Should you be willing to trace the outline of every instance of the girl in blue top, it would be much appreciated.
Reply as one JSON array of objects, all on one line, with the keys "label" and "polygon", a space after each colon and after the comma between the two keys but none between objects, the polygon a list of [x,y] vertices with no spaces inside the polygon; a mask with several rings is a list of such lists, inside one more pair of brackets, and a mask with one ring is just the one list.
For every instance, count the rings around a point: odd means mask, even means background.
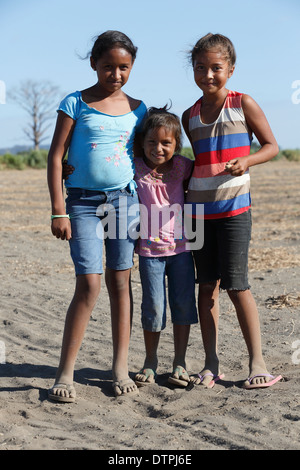
[{"label": "girl in blue top", "polygon": [[[59,106],[56,126],[48,158],[48,180],[52,209],[52,234],[58,238],[69,240],[71,255],[75,266],[76,278],[75,293],[67,313],[60,361],[54,386],[49,390],[49,397],[55,401],[75,402],[73,379],[75,362],[91,314],[100,290],[100,276],[102,272],[102,251],[104,238],[106,249],[106,282],[110,298],[112,323],[113,351],[113,385],[116,396],[136,391],[137,387],[128,375],[128,353],[131,318],[130,274],[136,237],[123,232],[125,219],[128,227],[135,217],[122,208],[139,207],[133,179],[133,145],[135,134],[141,124],[147,109],[144,103],[125,94],[121,88],[127,83],[136,55],[137,49],[126,35],[117,31],[107,31],[97,38],[91,52],[90,62],[92,69],[96,71],[98,80],[92,87],[68,95]],[[65,209],[62,185],[62,161],[68,149],[68,161],[75,169],[66,181],[67,196]],[[113,235],[103,231],[102,223],[111,215],[115,219],[115,231]]]}]

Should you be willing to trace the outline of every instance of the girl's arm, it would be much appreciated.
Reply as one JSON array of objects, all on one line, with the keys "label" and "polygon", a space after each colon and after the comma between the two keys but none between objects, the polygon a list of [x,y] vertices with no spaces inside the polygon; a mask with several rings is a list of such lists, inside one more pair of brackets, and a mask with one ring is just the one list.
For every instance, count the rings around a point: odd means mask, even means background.
[{"label": "girl's arm", "polygon": [[257,103],[248,95],[242,95],[242,105],[247,124],[260,143],[261,147],[258,151],[245,157],[229,161],[232,165],[228,171],[233,175],[236,176],[242,175],[249,167],[269,161],[277,155],[279,149],[276,141],[265,115]]},{"label": "girl's arm", "polygon": [[[75,124],[75,121],[64,113],[59,111],[56,126],[48,157],[48,169],[47,173],[48,185],[50,194],[52,211],[52,215],[62,215],[66,214],[65,209],[62,180],[62,161],[68,149]],[[57,218],[52,220],[52,233],[58,238],[70,240],[71,236],[71,226],[68,218]]]},{"label": "girl's arm", "polygon": [[[182,125],[187,136],[190,142],[192,149],[193,149],[192,141],[191,137],[189,133],[189,125],[188,127],[190,112],[191,108],[189,108],[183,113],[182,118]],[[184,191],[186,192],[188,188],[189,182],[193,172],[194,164],[196,162],[193,162],[193,166],[192,166],[190,175],[188,179],[184,181]]]},{"label": "girl's arm", "polygon": [[139,132],[138,131],[135,135],[134,143],[133,144],[133,152],[134,158],[138,157],[142,157],[144,153],[143,148],[143,141],[142,134]]},{"label": "girl's arm", "polygon": [[182,116],[182,124],[185,132],[192,146],[192,141],[191,137],[189,133],[188,122],[189,124],[189,117],[191,108],[190,108],[185,111],[184,112]]}]

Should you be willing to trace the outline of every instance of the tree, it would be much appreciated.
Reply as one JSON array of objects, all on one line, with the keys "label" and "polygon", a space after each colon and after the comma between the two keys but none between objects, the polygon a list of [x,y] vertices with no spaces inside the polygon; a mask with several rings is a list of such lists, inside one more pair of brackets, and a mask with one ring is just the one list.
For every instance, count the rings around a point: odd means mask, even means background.
[{"label": "tree", "polygon": [[54,110],[60,95],[58,87],[47,81],[36,82],[38,81],[27,80],[29,81],[22,82],[19,88],[9,93],[9,97],[16,102],[26,111],[29,116],[29,121],[26,127],[23,129],[26,136],[33,142],[35,150],[38,150],[42,141],[46,139],[45,133],[50,126],[50,124],[46,124],[48,121],[53,119]]}]

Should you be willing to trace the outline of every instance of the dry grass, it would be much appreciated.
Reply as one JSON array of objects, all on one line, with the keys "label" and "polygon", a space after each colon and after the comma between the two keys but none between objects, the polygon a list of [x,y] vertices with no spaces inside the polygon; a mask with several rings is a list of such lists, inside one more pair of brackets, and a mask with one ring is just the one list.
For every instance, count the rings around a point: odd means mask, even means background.
[{"label": "dry grass", "polygon": [[251,168],[251,174],[253,226],[249,257],[249,271],[264,271],[272,269],[281,269],[300,266],[300,216],[299,193],[300,164],[285,162],[271,162],[263,165]]},{"label": "dry grass", "polygon": [[295,294],[289,293],[285,294],[284,294],[277,296],[272,296],[266,299],[266,306],[269,308],[273,308],[278,309],[287,307],[290,308],[295,308],[300,306],[300,293]]},{"label": "dry grass", "polygon": [[287,248],[289,247],[265,248],[254,248],[250,248],[249,259],[249,271],[261,271],[273,269],[293,267],[300,266],[300,254],[296,247]]}]

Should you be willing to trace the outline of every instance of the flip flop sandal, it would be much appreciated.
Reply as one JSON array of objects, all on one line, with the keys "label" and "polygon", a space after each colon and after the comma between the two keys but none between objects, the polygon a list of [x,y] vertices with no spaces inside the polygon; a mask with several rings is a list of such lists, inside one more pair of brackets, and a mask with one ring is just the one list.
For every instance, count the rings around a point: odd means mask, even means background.
[{"label": "flip flop sandal", "polygon": [[[249,382],[249,385],[245,385],[244,383],[243,388],[245,389],[264,388],[269,387],[273,385],[283,378],[282,377],[281,375],[274,377],[273,375],[267,374],[259,374],[248,378],[245,380]],[[268,377],[272,379],[271,381],[260,384],[253,384],[252,381],[257,377]]]},{"label": "flip flop sandal", "polygon": [[190,380],[187,381],[187,380],[176,378],[175,379],[174,375],[177,371],[179,377],[183,375],[183,374],[187,374],[187,371],[181,366],[177,366],[173,371],[172,375],[168,378],[168,382],[174,385],[177,385],[182,387],[186,387],[190,384]]},{"label": "flip flop sandal", "polygon": [[207,373],[203,375],[200,374],[200,373],[196,375],[200,378],[200,384],[194,384],[195,386],[199,385],[204,381],[205,377],[210,376],[212,377],[212,379],[208,384],[206,387],[209,388],[213,388],[216,382],[220,380],[226,376],[223,374],[215,375],[211,373]]},{"label": "flip flop sandal", "polygon": [[[156,372],[150,368],[146,368],[141,370],[136,375],[140,374],[145,376],[146,377],[146,380],[144,381],[139,380],[135,379],[135,382],[137,386],[141,387],[151,385],[155,382],[156,374]],[[147,380],[147,379],[151,377],[153,377],[153,381],[151,381]]]},{"label": "flip flop sandal", "polygon": [[[114,381],[113,384],[112,383],[116,398],[122,397],[126,397],[138,394],[138,389],[130,390],[126,392],[124,392],[124,387],[126,387],[128,385],[135,385],[135,383],[132,379],[128,378],[118,381]],[[121,393],[117,393],[117,389],[119,389]]]},{"label": "flip flop sandal", "polygon": [[[52,388],[48,390],[48,398],[54,401],[60,402],[63,403],[71,403],[75,402],[76,396],[74,385],[71,384],[57,383]],[[54,393],[54,389],[58,389],[65,390],[69,393],[69,397],[63,396],[64,395],[59,395]],[[71,398],[70,394],[74,394]]]}]

